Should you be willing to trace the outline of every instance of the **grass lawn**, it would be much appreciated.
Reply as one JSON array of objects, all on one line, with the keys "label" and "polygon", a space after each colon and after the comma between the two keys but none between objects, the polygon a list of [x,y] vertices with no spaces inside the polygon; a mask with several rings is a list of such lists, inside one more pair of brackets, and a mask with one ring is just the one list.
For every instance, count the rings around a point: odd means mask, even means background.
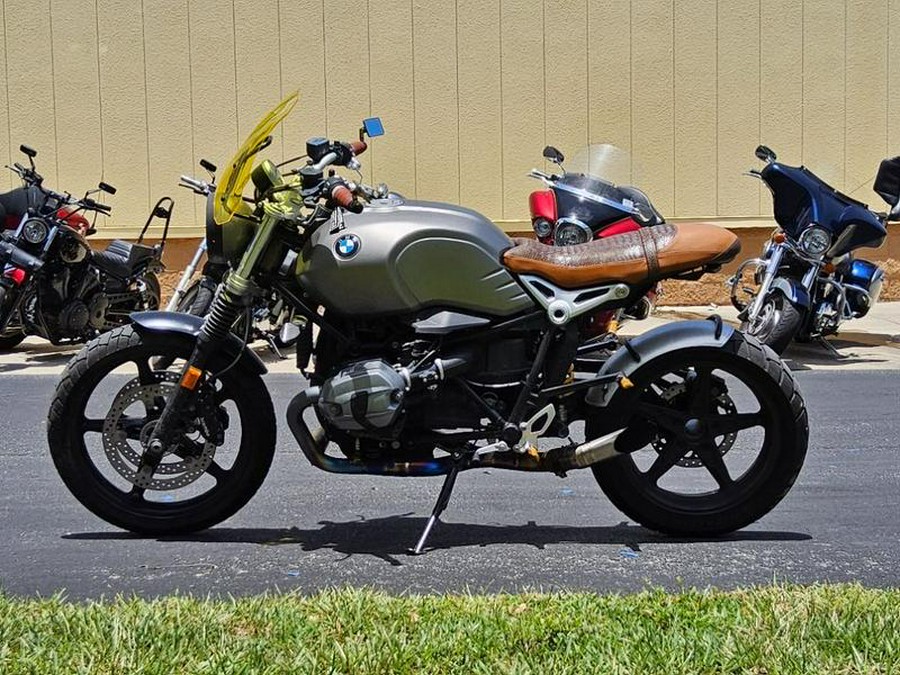
[{"label": "grass lawn", "polygon": [[732,592],[650,592],[626,596],[579,593],[478,596],[393,596],[366,590],[327,591],[313,596],[266,596],[226,601],[169,598],[148,602],[130,598],[98,603],[69,603],[62,599],[22,600],[0,596],[0,674],[27,673],[329,673],[667,673],[900,673],[900,590],[880,591],[853,585],[805,587],[769,587]]}]

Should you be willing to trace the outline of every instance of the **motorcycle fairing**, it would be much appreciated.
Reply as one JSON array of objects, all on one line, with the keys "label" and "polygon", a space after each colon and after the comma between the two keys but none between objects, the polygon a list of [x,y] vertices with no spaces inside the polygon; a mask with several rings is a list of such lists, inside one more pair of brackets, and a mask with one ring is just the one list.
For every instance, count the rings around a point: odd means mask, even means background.
[{"label": "motorcycle fairing", "polygon": [[543,218],[547,220],[551,223],[555,223],[558,217],[558,213],[556,197],[552,190],[540,190],[532,192],[529,196],[529,206],[532,219]]},{"label": "motorcycle fairing", "polygon": [[773,192],[774,211],[775,219],[784,231],[793,238],[797,238],[812,222],[830,231],[835,239],[853,226],[852,234],[843,241],[839,251],[832,252],[831,256],[837,256],[859,247],[879,247],[883,242],[887,233],[883,223],[866,205],[843,194],[830,186],[817,176],[804,167],[791,167],[775,161],[766,165],[759,174]]}]

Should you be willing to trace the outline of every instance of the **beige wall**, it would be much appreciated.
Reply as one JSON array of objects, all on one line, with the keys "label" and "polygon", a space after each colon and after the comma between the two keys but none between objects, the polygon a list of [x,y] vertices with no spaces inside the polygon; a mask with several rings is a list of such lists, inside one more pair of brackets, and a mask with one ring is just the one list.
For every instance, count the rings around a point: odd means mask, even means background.
[{"label": "beige wall", "polygon": [[787,163],[806,163],[837,186],[877,203],[868,186],[880,158],[900,151],[900,86],[900,0],[523,0],[2,0],[4,49],[0,50],[0,158],[16,161],[20,142],[35,146],[48,183],[77,193],[102,178],[118,187],[113,218],[100,226],[109,235],[140,224],[157,195],[176,196],[176,234],[196,233],[200,211],[192,194],[174,187],[179,173],[192,172],[201,156],[222,164],[262,113],[293,87],[301,90],[301,104],[273,146],[276,157],[298,155],[308,135],[353,138],[361,118],[379,113],[388,131],[365,157],[366,175],[411,196],[465,203],[516,230],[527,216],[527,194],[538,185],[524,176],[549,142],[568,152],[589,142],[609,142],[631,151],[631,178],[645,190],[667,217],[759,220],[770,212],[770,196],[742,172],[756,163],[751,152],[759,141],[772,146]]}]

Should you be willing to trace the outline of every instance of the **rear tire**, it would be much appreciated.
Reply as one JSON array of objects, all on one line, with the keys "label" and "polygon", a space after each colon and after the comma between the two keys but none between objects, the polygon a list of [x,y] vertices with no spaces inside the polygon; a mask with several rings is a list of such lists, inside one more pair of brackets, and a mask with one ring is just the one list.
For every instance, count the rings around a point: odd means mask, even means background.
[{"label": "rear tire", "polygon": [[[586,421],[586,436],[590,439],[620,428],[622,416],[631,416],[628,432],[638,437],[635,446],[648,445],[655,451],[653,465],[644,472],[638,465],[635,455],[627,455],[594,465],[591,469],[602,490],[615,506],[633,520],[650,529],[676,536],[713,536],[726,534],[751,524],[772,510],[790,490],[803,464],[808,444],[808,422],[806,409],[793,376],[776,354],[753,338],[736,332],[723,348],[684,349],[652,360],[629,376],[635,385],[634,389],[618,394],[624,398],[611,409]],[[736,420],[757,416],[756,423],[741,428],[764,427],[764,437],[758,455],[741,475],[726,475],[731,482],[716,480],[717,490],[679,492],[668,484],[661,484],[668,469],[657,475],[655,466],[665,453],[680,449],[674,436],[660,443],[662,425],[656,426],[661,417],[645,416],[637,412],[639,404],[650,401],[673,412],[679,410],[677,399],[656,393],[660,379],[674,372],[687,372],[702,362],[735,377],[757,398],[759,412],[739,413],[736,408],[725,413]],[[682,475],[693,476],[690,472],[707,470],[715,477],[709,466],[714,463],[704,456],[702,463],[688,464]],[[685,466],[684,460],[700,460],[700,451],[691,451],[670,468]],[[713,444],[713,454],[721,453],[721,465],[728,450]]]},{"label": "rear tire", "polygon": [[[144,418],[129,416],[114,417],[115,402],[103,419],[88,419],[87,407],[93,393],[114,369],[126,363],[137,364],[138,376],[121,388],[118,395],[167,382],[169,387],[177,386],[177,374],[151,369],[150,364],[158,354],[172,354],[179,358],[189,358],[195,341],[181,334],[153,333],[141,335],[130,325],[102,334],[87,344],[66,368],[56,390],[48,415],[48,440],[52,459],[65,485],[84,506],[110,524],[138,533],[152,535],[171,535],[199,531],[225,520],[245,505],[261,485],[271,465],[275,447],[276,425],[271,398],[259,374],[240,362],[221,376],[221,389],[207,393],[209,405],[203,409],[217,412],[225,401],[233,401],[241,423],[240,439],[233,462],[226,468],[217,458],[235,434],[230,422],[224,425],[224,443],[213,448],[209,465],[203,466],[203,457],[166,456],[186,466],[179,471],[158,472],[152,477],[166,483],[141,490],[125,477],[117,477],[110,467],[121,473],[135,470],[128,462],[128,452],[140,453],[155,413],[147,411]],[[103,433],[104,452],[91,452],[84,438],[90,433]],[[215,481],[215,485],[198,495],[194,483],[209,474]],[[108,437],[116,441],[118,434],[123,440],[113,463],[106,445]],[[221,370],[232,360],[219,354],[210,365],[211,370]],[[172,501],[152,501],[162,489]],[[193,446],[185,434],[181,451]],[[203,437],[193,447],[203,446]],[[176,501],[186,490],[188,495]]]},{"label": "rear tire", "polygon": [[178,304],[177,311],[201,317],[207,314],[211,306],[215,292],[215,283],[208,277],[202,277],[192,283],[186,290],[184,295]]},{"label": "rear tire", "polygon": [[147,310],[154,310],[159,309],[161,300],[161,286],[158,278],[155,273],[147,272],[140,277],[148,287],[150,298],[147,304]]},{"label": "rear tire", "polygon": [[795,307],[781,292],[773,292],[765,301],[756,321],[752,325],[746,321],[742,323],[741,330],[753,336],[778,354],[782,354],[798,334],[804,317],[802,312]]}]

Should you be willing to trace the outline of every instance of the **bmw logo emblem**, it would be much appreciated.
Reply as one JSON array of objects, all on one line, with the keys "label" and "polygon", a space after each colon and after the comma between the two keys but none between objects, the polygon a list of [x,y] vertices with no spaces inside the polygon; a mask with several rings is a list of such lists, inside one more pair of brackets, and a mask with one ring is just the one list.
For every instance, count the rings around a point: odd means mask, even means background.
[{"label": "bmw logo emblem", "polygon": [[344,259],[352,258],[360,250],[361,244],[359,237],[353,234],[345,234],[338,238],[334,247],[337,256]]}]

